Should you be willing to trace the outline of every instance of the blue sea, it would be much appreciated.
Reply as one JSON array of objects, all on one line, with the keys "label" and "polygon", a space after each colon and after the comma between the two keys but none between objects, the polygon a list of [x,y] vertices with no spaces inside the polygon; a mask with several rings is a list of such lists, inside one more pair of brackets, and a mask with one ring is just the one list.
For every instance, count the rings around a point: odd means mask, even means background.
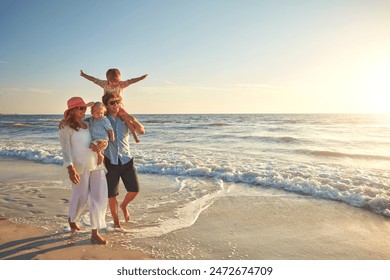
[{"label": "blue sea", "polygon": [[[183,179],[210,180],[221,183],[233,183],[241,185],[245,189],[279,189],[298,194],[310,196],[325,200],[333,200],[343,202],[355,207],[363,208],[384,216],[390,216],[390,115],[312,115],[256,114],[210,115],[140,115],[136,116],[145,126],[146,134],[141,136],[141,144],[132,144],[132,152],[136,160],[137,171],[141,174],[155,174]],[[46,164],[62,165],[62,157],[58,137],[58,125],[61,115],[0,115],[0,158],[16,158]]]}]

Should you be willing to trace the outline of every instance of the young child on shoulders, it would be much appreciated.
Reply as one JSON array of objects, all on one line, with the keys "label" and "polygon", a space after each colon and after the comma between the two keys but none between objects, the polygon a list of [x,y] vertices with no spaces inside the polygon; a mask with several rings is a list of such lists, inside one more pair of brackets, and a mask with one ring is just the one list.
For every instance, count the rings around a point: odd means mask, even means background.
[{"label": "young child on shoulders", "polygon": [[[124,88],[128,87],[130,85],[140,81],[146,78],[147,74],[139,77],[130,79],[121,82],[121,75],[118,69],[113,68],[106,71],[106,76],[107,80],[101,80],[86,74],[80,69],[80,75],[86,79],[102,87],[104,91],[104,95],[108,93],[116,93],[120,95],[122,94]],[[132,134],[134,139],[136,143],[139,143],[140,141],[134,128],[134,127],[130,121],[126,121],[126,118],[124,118],[126,124],[128,128]],[[122,118],[129,115],[121,106],[118,116]]]},{"label": "young child on shoulders", "polygon": [[[92,139],[92,143],[95,144],[105,141],[106,142],[115,140],[113,129],[111,124],[107,117],[105,117],[106,108],[102,102],[95,102],[91,109],[91,114],[92,116],[89,121],[90,123],[89,127]],[[103,151],[97,152],[98,164],[99,165],[102,163],[104,158]]]}]

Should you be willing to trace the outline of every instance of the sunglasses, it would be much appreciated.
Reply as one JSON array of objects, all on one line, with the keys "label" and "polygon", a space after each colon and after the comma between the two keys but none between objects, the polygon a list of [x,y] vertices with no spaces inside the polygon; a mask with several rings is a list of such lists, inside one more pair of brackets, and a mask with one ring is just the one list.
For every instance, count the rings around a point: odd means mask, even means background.
[{"label": "sunglasses", "polygon": [[120,100],[116,100],[112,101],[107,102],[111,105],[112,105],[119,104],[117,105],[121,104],[121,101]]},{"label": "sunglasses", "polygon": [[79,107],[74,107],[77,108],[79,110],[84,111],[88,108],[84,106],[77,106]]}]

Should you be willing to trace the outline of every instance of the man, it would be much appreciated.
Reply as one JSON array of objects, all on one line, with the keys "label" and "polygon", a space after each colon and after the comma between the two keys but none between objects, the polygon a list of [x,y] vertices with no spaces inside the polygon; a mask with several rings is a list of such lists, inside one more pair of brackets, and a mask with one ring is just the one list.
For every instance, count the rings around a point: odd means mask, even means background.
[{"label": "man", "polygon": [[[102,100],[107,109],[107,117],[110,121],[114,131],[115,137],[114,143],[110,141],[104,153],[104,161],[107,171],[108,171],[106,175],[108,187],[108,198],[110,210],[114,221],[114,227],[121,228],[118,212],[119,207],[120,207],[123,212],[126,223],[130,220],[130,215],[127,206],[137,195],[139,191],[139,184],[136,170],[134,166],[134,160],[130,153],[129,134],[129,130],[126,124],[130,124],[133,125],[137,133],[144,134],[144,127],[133,117],[129,115],[125,116],[123,121],[118,115],[122,99],[120,95],[113,93],[108,93],[103,96]],[[119,193],[119,179],[121,178],[127,192],[121,204],[119,206],[117,197]]]}]

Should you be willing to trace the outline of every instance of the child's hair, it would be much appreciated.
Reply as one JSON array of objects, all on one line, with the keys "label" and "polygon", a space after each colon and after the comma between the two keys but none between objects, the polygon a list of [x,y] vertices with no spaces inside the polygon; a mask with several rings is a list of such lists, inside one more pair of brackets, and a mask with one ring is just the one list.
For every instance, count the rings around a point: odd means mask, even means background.
[{"label": "child's hair", "polygon": [[121,75],[119,70],[115,68],[107,70],[106,75],[106,77],[108,81],[113,80],[120,80],[120,77]]},{"label": "child's hair", "polygon": [[106,113],[106,109],[105,105],[101,102],[95,102],[93,106],[91,108],[91,112],[92,114],[95,108],[98,109],[103,109],[104,114]]}]

